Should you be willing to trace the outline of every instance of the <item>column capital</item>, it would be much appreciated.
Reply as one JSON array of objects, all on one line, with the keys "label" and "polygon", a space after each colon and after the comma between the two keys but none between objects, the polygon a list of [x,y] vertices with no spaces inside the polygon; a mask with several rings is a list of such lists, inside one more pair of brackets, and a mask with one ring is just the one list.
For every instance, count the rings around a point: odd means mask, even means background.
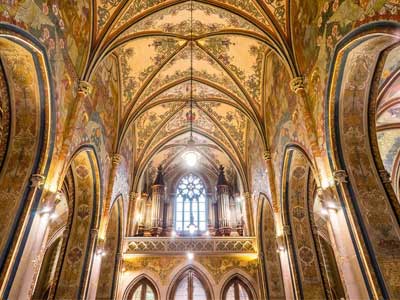
[{"label": "column capital", "polygon": [[247,200],[251,199],[251,193],[249,192],[245,192],[244,195],[245,199]]},{"label": "column capital", "polygon": [[294,77],[290,82],[290,86],[291,90],[297,94],[300,91],[305,89],[304,77],[300,76],[298,77]]},{"label": "column capital", "polygon": [[31,187],[37,188],[41,189],[44,184],[45,178],[46,177],[40,174],[32,174],[30,179],[31,183]]},{"label": "column capital", "polygon": [[344,170],[337,170],[333,172],[334,181],[338,184],[342,183],[346,183],[348,182],[347,179],[348,175],[346,171]]},{"label": "column capital", "polygon": [[264,160],[267,161],[271,160],[272,159],[272,155],[270,150],[265,150],[263,154]]},{"label": "column capital", "polygon": [[111,162],[112,160],[112,165],[117,166],[119,166],[122,160],[122,156],[120,154],[116,153],[114,153],[113,155],[112,153]]},{"label": "column capital", "polygon": [[93,88],[93,87],[90,83],[86,81],[80,80],[78,83],[78,93],[81,93],[85,95],[83,96],[87,96],[91,95]]},{"label": "column capital", "polygon": [[139,196],[139,193],[137,192],[130,192],[129,196],[129,200],[131,201],[135,201]]}]

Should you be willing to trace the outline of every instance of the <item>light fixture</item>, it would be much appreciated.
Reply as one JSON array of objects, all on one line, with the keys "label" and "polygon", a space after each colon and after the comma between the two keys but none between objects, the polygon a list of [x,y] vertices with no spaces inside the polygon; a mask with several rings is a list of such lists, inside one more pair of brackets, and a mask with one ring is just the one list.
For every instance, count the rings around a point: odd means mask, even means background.
[{"label": "light fixture", "polygon": [[194,256],[194,253],[190,251],[188,252],[187,253],[187,257],[189,260],[193,260]]},{"label": "light fixture", "polygon": [[57,219],[58,215],[56,212],[54,212],[50,215],[50,219],[53,220]]},{"label": "light fixture", "polygon": [[106,254],[106,252],[102,249],[98,249],[96,254],[99,256],[105,256]]},{"label": "light fixture", "polygon": [[172,237],[176,237],[176,231],[172,231],[171,234]]},{"label": "light fixture", "polygon": [[198,158],[198,153],[192,150],[187,150],[182,156],[186,163],[189,167],[194,167],[197,163],[199,156]]},{"label": "light fixture", "polygon": [[209,230],[208,229],[205,233],[206,236],[209,236],[210,234]]}]

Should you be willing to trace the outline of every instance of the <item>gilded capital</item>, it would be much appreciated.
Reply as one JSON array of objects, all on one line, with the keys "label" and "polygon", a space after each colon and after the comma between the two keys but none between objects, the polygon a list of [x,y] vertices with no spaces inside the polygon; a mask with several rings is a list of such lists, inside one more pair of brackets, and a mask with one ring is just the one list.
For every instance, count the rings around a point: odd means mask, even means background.
[{"label": "gilded capital", "polygon": [[268,161],[272,159],[271,151],[270,150],[266,150],[265,152],[264,150],[263,157],[264,155],[264,160]]},{"label": "gilded capital", "polygon": [[121,162],[122,160],[122,156],[120,154],[116,153],[115,152],[112,156],[112,163],[114,166],[118,166]]},{"label": "gilded capital", "polygon": [[93,88],[91,84],[89,82],[80,80],[78,84],[78,93],[81,93],[85,95],[83,96],[89,96],[92,92]]},{"label": "gilded capital", "polygon": [[297,94],[300,91],[305,89],[304,78],[300,76],[301,77],[296,77],[291,80],[290,82],[290,86],[291,90]]},{"label": "gilded capital", "polygon": [[31,183],[31,187],[38,188],[40,189],[44,184],[45,178],[46,177],[40,174],[32,174],[30,179]]},{"label": "gilded capital", "polygon": [[137,192],[131,192],[130,195],[129,199],[130,201],[134,201],[139,197],[139,193]]}]

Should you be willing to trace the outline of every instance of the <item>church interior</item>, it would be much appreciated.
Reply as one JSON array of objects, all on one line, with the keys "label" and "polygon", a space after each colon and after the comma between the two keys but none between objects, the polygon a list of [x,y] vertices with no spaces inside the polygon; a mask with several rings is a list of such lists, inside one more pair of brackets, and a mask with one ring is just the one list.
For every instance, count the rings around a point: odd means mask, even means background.
[{"label": "church interior", "polygon": [[400,0],[10,0],[0,1],[0,300],[39,299],[159,300],[400,299]]}]

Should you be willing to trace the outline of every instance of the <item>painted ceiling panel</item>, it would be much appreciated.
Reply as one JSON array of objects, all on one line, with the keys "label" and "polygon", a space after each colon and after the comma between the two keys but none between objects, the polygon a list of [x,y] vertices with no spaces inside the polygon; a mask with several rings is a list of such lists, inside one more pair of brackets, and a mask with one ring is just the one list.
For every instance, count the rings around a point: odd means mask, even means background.
[{"label": "painted ceiling panel", "polygon": [[200,45],[210,52],[229,69],[245,88],[250,98],[259,105],[261,101],[262,69],[264,56],[268,48],[266,45],[251,38],[233,35],[225,35],[202,39],[199,43]]},{"label": "painted ceiling panel", "polygon": [[247,123],[247,119],[245,115],[239,110],[229,105],[215,102],[203,101],[196,104],[200,107],[209,115],[215,119],[226,130],[229,135],[235,142],[241,154],[244,155],[244,147],[246,135]]},{"label": "painted ceiling panel", "polygon": [[[279,43],[285,39],[287,0],[212,0],[208,1],[160,0],[139,1],[123,0],[101,0],[96,3],[97,10],[96,15],[97,32],[94,46],[95,56],[100,61],[110,52],[118,58],[119,66],[121,109],[118,123],[129,136],[122,135],[118,145],[134,144],[131,148],[124,147],[122,152],[132,152],[134,169],[141,177],[146,167],[155,168],[157,164],[167,164],[169,168],[183,168],[182,161],[177,153],[184,151],[189,138],[188,133],[191,127],[196,138],[195,146],[202,157],[199,167],[209,173],[217,174],[219,164],[224,164],[227,174],[246,174],[248,129],[251,123],[256,128],[263,127],[262,103],[265,55],[272,49],[283,54],[285,45]],[[190,120],[190,102],[193,106],[192,128]]]},{"label": "painted ceiling panel", "polygon": [[[177,3],[179,1],[152,0],[154,1],[132,1],[112,29],[113,33],[117,31],[122,27],[136,19],[139,19],[139,16],[144,15],[150,11],[157,11],[157,6],[163,5],[163,8],[167,8],[171,4]],[[270,27],[269,22],[261,8],[255,3],[257,1],[247,0],[223,0],[221,1],[209,1],[212,3],[224,8],[236,11],[241,14],[245,14],[263,23],[266,27]],[[190,1],[186,1],[186,5],[178,6],[178,9],[166,10],[162,10],[161,15],[166,11],[176,16],[174,22],[178,23],[179,19],[183,20],[187,15],[187,5],[191,6]],[[198,4],[193,0],[193,7],[199,14],[195,16],[201,16],[200,10],[207,11],[204,9],[205,5]],[[242,19],[238,17],[233,23],[240,24],[238,19]],[[216,8],[214,9],[208,9],[209,12],[213,11],[216,14]],[[212,22],[216,21],[208,18]],[[233,16],[229,19],[233,20]]]},{"label": "painted ceiling panel", "polygon": [[136,133],[135,145],[136,149],[135,150],[138,155],[140,155],[147,142],[154,136],[156,132],[164,122],[176,112],[182,105],[183,103],[173,102],[158,105],[150,109],[145,111],[135,122],[135,135]]},{"label": "painted ceiling panel", "polygon": [[101,1],[97,1],[97,21],[98,33],[102,30],[107,23],[116,12],[118,7],[123,1],[121,0],[99,0]]},{"label": "painted ceiling panel", "polygon": [[142,87],[146,84],[146,80],[155,75],[158,70],[168,59],[174,52],[178,51],[180,46],[184,45],[185,41],[168,37],[150,37],[148,38],[142,38],[132,41],[115,51],[119,57],[121,68],[121,74],[123,89],[123,99],[122,103],[125,108],[128,103],[136,100],[136,95],[140,92]]},{"label": "painted ceiling panel", "polygon": [[[246,98],[239,88],[231,78],[221,67],[218,63],[198,47],[194,45],[193,50],[193,78],[199,78],[217,85],[229,91],[246,103]],[[164,66],[144,91],[137,105],[149,98],[156,91],[168,86],[174,82],[185,78],[189,79],[191,75],[191,47],[188,45]]]},{"label": "painted ceiling panel", "polygon": [[[262,31],[251,23],[236,15],[225,10],[201,3],[194,2],[192,7],[193,11],[191,16],[191,6],[190,2],[186,2],[169,7],[161,11],[155,13],[141,20],[134,25],[130,27],[119,36],[122,38],[140,32],[157,31],[185,36],[189,36],[192,34],[195,36],[213,33],[224,30],[244,30],[262,35],[265,35]],[[193,17],[193,24],[191,24],[191,17]]]}]

